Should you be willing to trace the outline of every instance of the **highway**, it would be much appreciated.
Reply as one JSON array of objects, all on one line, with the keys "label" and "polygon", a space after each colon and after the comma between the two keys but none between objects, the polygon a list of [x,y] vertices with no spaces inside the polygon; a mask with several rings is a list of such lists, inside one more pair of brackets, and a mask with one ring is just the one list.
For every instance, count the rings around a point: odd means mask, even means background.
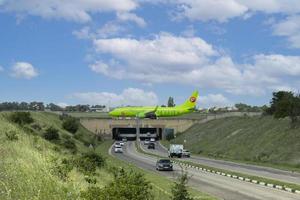
[{"label": "highway", "polygon": [[[186,170],[191,177],[189,181],[189,185],[197,190],[210,194],[220,199],[233,200],[266,200],[270,199],[275,200],[293,200],[300,199],[300,195],[287,192],[247,182],[242,181],[219,175],[193,169],[188,168],[184,170]],[[156,158],[142,154],[137,152],[135,146],[133,142],[127,142],[124,147],[124,153],[120,154],[116,154],[112,152],[109,152],[116,157],[120,159],[131,163],[137,166],[146,170],[153,171],[162,175],[170,178],[174,178],[178,176],[181,172],[181,167],[175,164],[173,172],[157,172],[155,169]]]},{"label": "highway", "polygon": [[[225,170],[228,170],[245,174],[262,177],[281,181],[293,183],[300,185],[300,173],[281,170],[268,167],[252,165],[250,164],[236,163],[228,161],[218,160],[192,155],[191,158],[182,158],[182,160],[184,160],[200,164],[207,166]],[[154,154],[167,157],[168,155],[167,149],[164,147],[158,142],[156,142],[156,149],[154,150],[149,150],[145,148],[142,148],[146,151],[148,151]],[[143,147],[143,145],[140,146]]]}]

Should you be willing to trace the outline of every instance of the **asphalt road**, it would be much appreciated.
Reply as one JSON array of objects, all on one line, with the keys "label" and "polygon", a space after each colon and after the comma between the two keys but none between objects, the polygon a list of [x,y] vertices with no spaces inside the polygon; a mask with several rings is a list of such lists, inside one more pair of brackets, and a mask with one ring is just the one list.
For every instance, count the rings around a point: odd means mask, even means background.
[{"label": "asphalt road", "polygon": [[[189,181],[189,185],[194,188],[198,190],[215,196],[220,199],[233,200],[289,200],[300,200],[300,195],[287,192],[250,183],[241,181],[240,180],[222,176],[206,172],[187,168],[189,169],[185,169],[191,177]],[[178,176],[181,172],[181,167],[177,165],[174,165],[174,172],[157,172],[155,169],[156,158],[139,153],[136,150],[133,142],[127,142],[124,147],[124,153],[120,154],[116,154],[112,152],[113,155],[120,159],[131,163],[137,166],[146,170],[153,171],[167,177],[174,178]]]},{"label": "asphalt road", "polygon": [[[252,165],[250,164],[236,163],[228,161],[218,160],[196,156],[192,155],[191,158],[181,158],[184,160],[189,161],[207,166],[208,166],[221,169],[228,170],[245,174],[267,178],[286,182],[293,183],[300,185],[300,173],[288,171],[281,170],[268,167]],[[154,150],[149,150],[144,147],[145,150],[150,152],[161,156],[168,156],[168,153],[165,147],[164,147],[158,142],[156,142],[156,149]]]}]

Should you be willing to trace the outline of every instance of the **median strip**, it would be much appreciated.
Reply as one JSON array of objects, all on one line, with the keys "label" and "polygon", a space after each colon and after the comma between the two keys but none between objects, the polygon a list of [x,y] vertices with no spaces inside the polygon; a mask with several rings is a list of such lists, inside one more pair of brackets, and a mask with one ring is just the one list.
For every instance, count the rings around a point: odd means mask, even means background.
[{"label": "median strip", "polygon": [[[279,181],[265,178],[261,177],[251,176],[245,174],[237,173],[230,171],[215,168],[187,161],[183,161],[178,159],[172,159],[173,163],[183,166],[187,168],[192,168],[200,171],[204,171],[236,179],[254,184],[258,184],[263,186],[272,188],[297,194],[300,194],[300,185],[293,184]],[[144,151],[136,142],[135,145],[136,147],[138,152],[148,155],[160,158],[165,158],[164,156],[160,156],[149,152]]]}]

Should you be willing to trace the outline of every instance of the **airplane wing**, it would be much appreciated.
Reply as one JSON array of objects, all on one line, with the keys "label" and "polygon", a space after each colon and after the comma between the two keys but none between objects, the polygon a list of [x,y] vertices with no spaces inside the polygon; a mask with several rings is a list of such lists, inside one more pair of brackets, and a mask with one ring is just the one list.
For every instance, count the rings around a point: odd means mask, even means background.
[{"label": "airplane wing", "polygon": [[145,118],[156,119],[157,116],[156,116],[155,112],[157,111],[158,107],[157,105],[154,110],[149,111],[149,110],[142,112],[138,113],[136,117],[141,118]]}]

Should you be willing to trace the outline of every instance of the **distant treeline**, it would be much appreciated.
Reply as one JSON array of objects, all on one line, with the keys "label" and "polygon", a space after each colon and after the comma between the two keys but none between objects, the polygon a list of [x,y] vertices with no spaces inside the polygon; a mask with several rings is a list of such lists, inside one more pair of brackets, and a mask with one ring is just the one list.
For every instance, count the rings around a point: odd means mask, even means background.
[{"label": "distant treeline", "polygon": [[0,111],[16,111],[20,110],[25,111],[43,111],[47,110],[56,111],[77,112],[86,112],[100,110],[104,109],[106,107],[103,105],[91,105],[93,106],[87,105],[83,105],[79,104],[74,106],[68,106],[64,108],[60,106],[53,103],[47,104],[46,105],[42,102],[37,102],[33,101],[35,102],[28,102],[30,103],[24,102],[20,102],[22,103],[16,102],[6,102],[0,103]]}]

